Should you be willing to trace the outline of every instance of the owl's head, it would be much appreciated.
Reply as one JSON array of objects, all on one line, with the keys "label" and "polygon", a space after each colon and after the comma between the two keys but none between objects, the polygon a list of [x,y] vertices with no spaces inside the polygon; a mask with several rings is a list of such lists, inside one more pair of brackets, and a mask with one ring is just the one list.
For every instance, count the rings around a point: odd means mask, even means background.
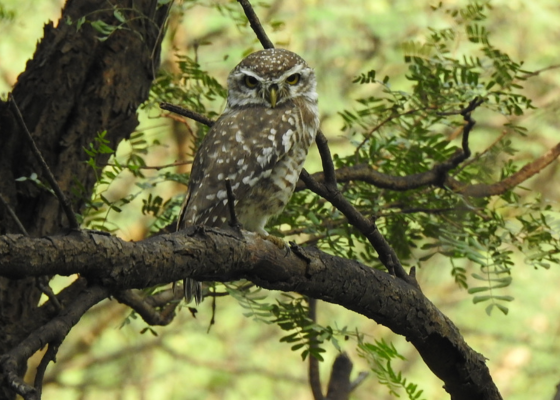
[{"label": "owl's head", "polygon": [[294,53],[284,49],[267,49],[250,54],[245,58],[233,69],[228,78],[228,108],[232,109],[250,106],[263,106],[269,108],[273,108],[289,101],[299,99],[313,103],[317,103],[316,81],[314,72],[301,57]]}]

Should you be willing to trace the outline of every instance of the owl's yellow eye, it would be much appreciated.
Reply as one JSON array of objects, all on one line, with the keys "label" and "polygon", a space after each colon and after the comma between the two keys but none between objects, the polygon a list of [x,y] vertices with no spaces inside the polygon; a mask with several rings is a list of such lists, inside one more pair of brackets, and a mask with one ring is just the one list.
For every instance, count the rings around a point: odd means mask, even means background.
[{"label": "owl's yellow eye", "polygon": [[298,73],[290,75],[286,78],[286,82],[291,85],[295,85],[299,82],[300,78],[300,74],[296,74]]},{"label": "owl's yellow eye", "polygon": [[249,75],[245,75],[244,80],[245,85],[249,88],[255,88],[258,84],[258,80],[254,77]]}]

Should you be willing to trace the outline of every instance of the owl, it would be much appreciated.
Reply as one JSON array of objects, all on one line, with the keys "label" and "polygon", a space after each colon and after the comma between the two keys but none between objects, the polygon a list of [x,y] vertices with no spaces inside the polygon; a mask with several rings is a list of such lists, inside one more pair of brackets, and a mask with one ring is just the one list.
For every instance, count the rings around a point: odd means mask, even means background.
[{"label": "owl", "polygon": [[[194,224],[216,227],[227,227],[230,217],[225,179],[229,178],[235,200],[234,207],[237,218],[243,229],[267,236],[265,226],[268,220],[282,211],[292,195],[310,146],[314,140],[319,126],[315,73],[299,55],[284,49],[268,49],[253,53],[242,60],[229,74],[227,106],[203,140],[194,158],[188,189],[178,222],[178,230]],[[197,304],[202,300],[201,283],[187,278],[185,282],[185,297],[188,303],[194,298]]]}]

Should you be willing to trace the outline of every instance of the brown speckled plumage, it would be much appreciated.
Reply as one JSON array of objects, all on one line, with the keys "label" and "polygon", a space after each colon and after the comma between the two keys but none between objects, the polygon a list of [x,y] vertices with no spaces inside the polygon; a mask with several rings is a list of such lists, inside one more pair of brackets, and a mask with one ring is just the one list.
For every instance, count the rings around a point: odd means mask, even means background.
[{"label": "brown speckled plumage", "polygon": [[[227,225],[230,217],[228,209],[225,179],[230,179],[235,199],[235,209],[237,217],[244,229],[266,235],[265,226],[269,218],[280,213],[290,199],[302,169],[309,147],[314,140],[319,125],[315,76],[313,71],[297,54],[281,49],[267,49],[249,55],[234,68],[228,78],[228,103],[226,109],[205,137],[194,159],[188,190],[179,221],[178,229],[195,224],[219,227]],[[191,280],[186,280],[187,301],[193,295],[198,303],[201,299],[200,284]]]}]

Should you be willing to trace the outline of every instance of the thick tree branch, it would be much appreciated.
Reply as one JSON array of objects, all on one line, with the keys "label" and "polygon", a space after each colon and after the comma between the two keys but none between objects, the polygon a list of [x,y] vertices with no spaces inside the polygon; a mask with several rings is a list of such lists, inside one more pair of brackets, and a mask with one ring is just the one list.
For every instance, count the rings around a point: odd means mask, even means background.
[{"label": "thick tree branch", "polygon": [[[305,254],[305,258],[281,249],[253,233],[244,232],[244,240],[227,231],[211,228],[192,227],[176,233],[156,236],[137,243],[125,242],[117,238],[73,231],[70,235],[33,239],[18,235],[0,236],[0,275],[12,278],[50,274],[69,275],[79,273],[102,286],[114,290],[149,287],[179,280],[188,277],[198,280],[227,281],[244,278],[270,290],[295,291],[308,296],[344,306],[390,328],[396,333],[404,336],[416,347],[431,370],[445,382],[445,387],[453,400],[502,399],[485,364],[484,357],[469,348],[456,328],[422,293],[400,280],[354,261],[332,256],[312,248],[301,249]],[[98,297],[107,294],[106,290],[94,285]],[[19,358],[32,355],[16,349]],[[70,307],[62,311],[60,318],[76,307]],[[56,323],[57,318],[44,326]],[[53,337],[48,336],[46,342],[52,341]],[[81,299],[76,305],[84,303]]]},{"label": "thick tree branch", "polygon": [[346,353],[342,353],[337,356],[334,362],[329,382],[326,400],[348,400],[351,390],[350,376],[353,366],[352,362]]}]

